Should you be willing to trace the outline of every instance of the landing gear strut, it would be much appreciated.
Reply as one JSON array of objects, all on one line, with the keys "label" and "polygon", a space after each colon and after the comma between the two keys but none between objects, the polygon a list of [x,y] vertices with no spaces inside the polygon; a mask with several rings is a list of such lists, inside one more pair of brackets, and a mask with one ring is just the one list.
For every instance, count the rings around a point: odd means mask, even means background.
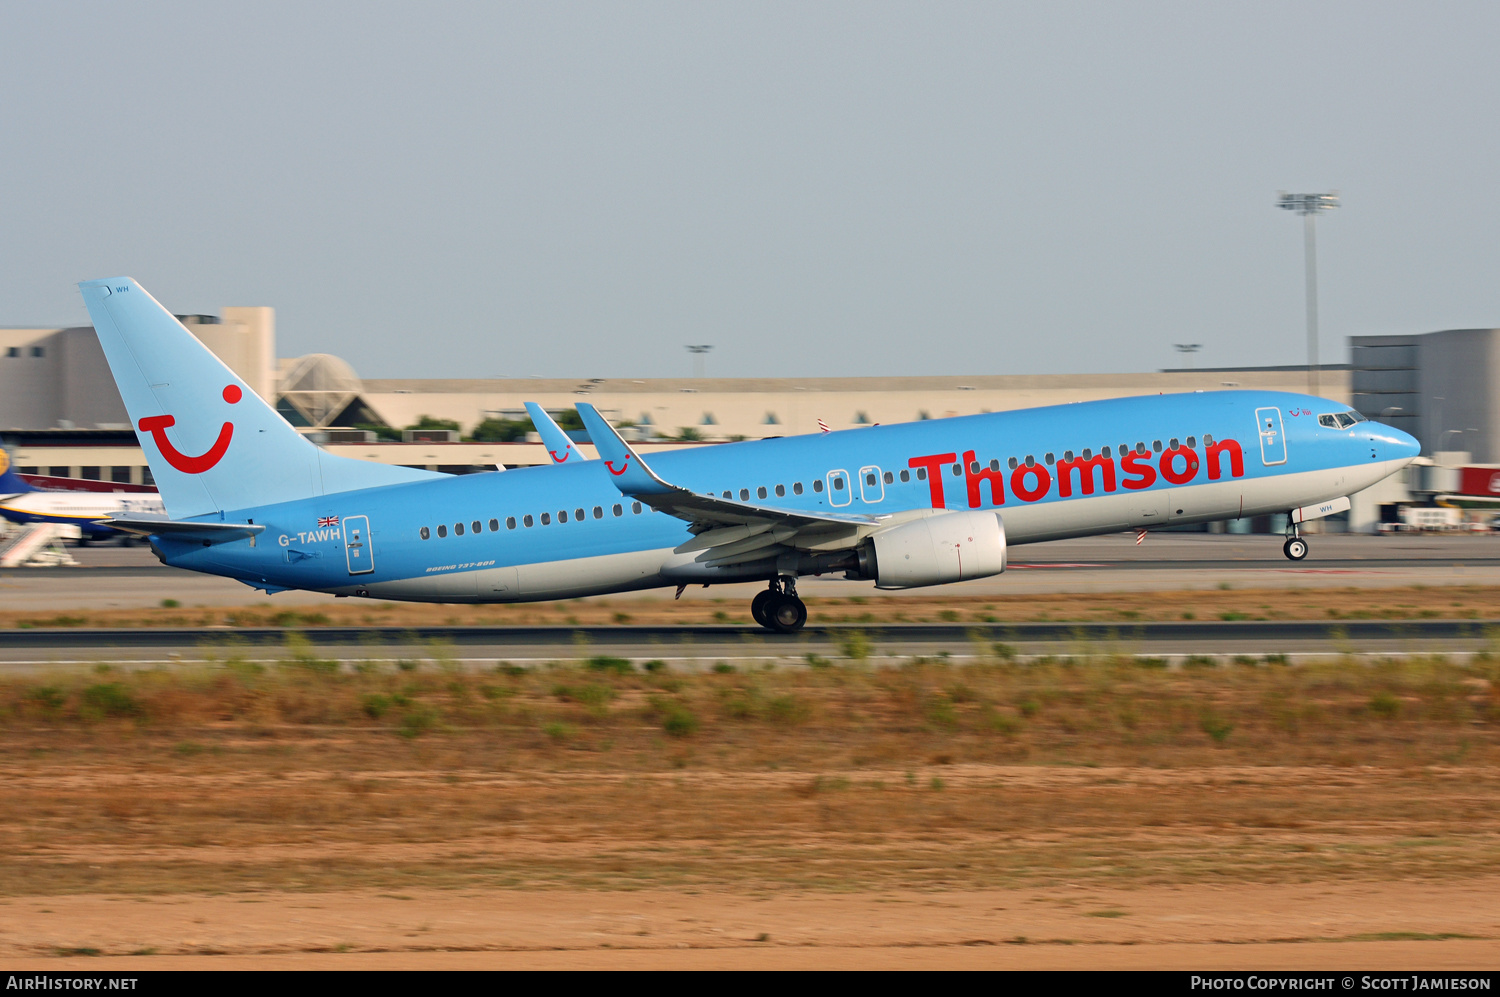
[{"label": "landing gear strut", "polygon": [[1301,537],[1297,524],[1293,522],[1289,525],[1290,533],[1283,546],[1283,553],[1289,560],[1298,561],[1305,559],[1309,551],[1308,543]]},{"label": "landing gear strut", "polygon": [[751,604],[752,617],[761,626],[780,633],[794,633],[800,630],[806,622],[807,612],[805,605],[796,594],[795,577],[788,575],[776,578],[771,581],[768,589],[757,594]]}]

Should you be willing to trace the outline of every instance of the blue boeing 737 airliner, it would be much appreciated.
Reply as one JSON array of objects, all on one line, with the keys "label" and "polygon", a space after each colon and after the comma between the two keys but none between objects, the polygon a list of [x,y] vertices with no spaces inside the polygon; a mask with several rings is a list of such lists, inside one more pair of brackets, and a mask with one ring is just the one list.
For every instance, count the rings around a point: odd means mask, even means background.
[{"label": "blue boeing 737 airliner", "polygon": [[165,504],[164,516],[116,515],[111,525],[148,537],[163,563],[233,578],[270,592],[296,588],[356,597],[443,602],[493,602],[546,600],[666,586],[766,580],[751,607],[755,620],[774,631],[795,632],[807,618],[795,584],[800,576],[836,573],[885,588],[927,586],[1003,573],[1008,545],[1273,513],[1291,513],[1285,555],[1297,561],[1308,553],[1298,524],[1349,508],[1349,496],[1407,465],[1420,452],[1416,439],[1325,399],[1283,392],[1230,391],[1119,399],[699,448],[642,459],[589,404],[576,406],[600,457],[498,473],[451,476],[333,456],[305,440],[133,280],[117,277],[79,285]]}]

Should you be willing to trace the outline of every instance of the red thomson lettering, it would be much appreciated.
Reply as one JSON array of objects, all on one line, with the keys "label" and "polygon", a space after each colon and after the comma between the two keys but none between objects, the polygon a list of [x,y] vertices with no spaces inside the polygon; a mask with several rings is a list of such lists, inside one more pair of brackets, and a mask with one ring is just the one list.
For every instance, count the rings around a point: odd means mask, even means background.
[{"label": "red thomson lettering", "polygon": [[910,458],[907,465],[912,468],[926,468],[932,508],[937,509],[945,508],[945,499],[942,478],[942,468],[956,460],[957,454],[951,453],[937,454]]},{"label": "red thomson lettering", "polygon": [[[1031,465],[1021,463],[1011,474],[1011,491],[1025,502],[1034,502],[1044,497],[1049,491],[1051,484],[1051,476],[1045,466],[1039,464]],[[1027,488],[1026,479],[1028,475],[1035,476],[1037,484],[1035,488]]]},{"label": "red thomson lettering", "polygon": [[976,471],[976,452],[971,450],[964,453],[964,462],[969,508],[978,508],[982,505],[981,492],[981,482],[988,481],[990,485],[991,501],[993,505],[1004,504],[1004,473],[1000,470],[982,466]]},{"label": "red thomson lettering", "polygon": [[[1162,477],[1173,484],[1185,484],[1195,477],[1199,469],[1199,458],[1194,450],[1181,446],[1164,451],[1162,455],[1159,464]],[[1176,471],[1176,458],[1182,458],[1184,462],[1184,471]]]},{"label": "red thomson lettering", "polygon": [[[1122,482],[1125,488],[1135,490],[1146,489],[1155,483],[1157,476],[1156,472],[1152,465],[1149,453],[1140,453],[1133,450],[1122,456],[1121,460],[1122,468],[1127,476]],[[1136,474],[1137,478],[1128,477]]]},{"label": "red thomson lettering", "polygon": [[1235,479],[1244,475],[1244,466],[1243,453],[1240,445],[1235,439],[1225,439],[1210,445],[1206,448],[1206,455],[1208,475],[1211,480],[1218,480],[1222,473],[1222,463],[1218,458],[1221,453],[1229,454],[1231,476]]},{"label": "red thomson lettering", "polygon": [[1079,475],[1081,490],[1084,495],[1094,495],[1095,489],[1093,467],[1100,467],[1105,492],[1112,492],[1116,490],[1116,474],[1113,461],[1099,454],[1087,459],[1061,460],[1056,463],[1059,492],[1060,497],[1070,497],[1072,493],[1071,472],[1076,469]]}]

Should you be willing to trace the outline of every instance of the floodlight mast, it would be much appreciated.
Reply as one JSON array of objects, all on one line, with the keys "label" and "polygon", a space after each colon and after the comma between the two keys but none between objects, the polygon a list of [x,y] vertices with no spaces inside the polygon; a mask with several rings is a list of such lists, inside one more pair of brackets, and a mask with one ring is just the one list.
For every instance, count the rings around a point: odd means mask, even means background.
[{"label": "floodlight mast", "polygon": [[1309,394],[1319,395],[1318,324],[1315,227],[1315,217],[1320,212],[1335,209],[1340,205],[1338,192],[1293,194],[1283,191],[1279,193],[1278,207],[1304,216],[1305,264]]},{"label": "floodlight mast", "polygon": [[705,357],[714,347],[710,344],[697,344],[695,345],[686,345],[686,349],[693,356],[694,378],[703,379],[705,375]]}]

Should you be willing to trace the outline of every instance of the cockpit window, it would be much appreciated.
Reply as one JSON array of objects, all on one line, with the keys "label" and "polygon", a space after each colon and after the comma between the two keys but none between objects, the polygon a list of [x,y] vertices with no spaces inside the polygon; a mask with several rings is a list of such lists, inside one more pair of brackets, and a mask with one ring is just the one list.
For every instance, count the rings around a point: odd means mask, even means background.
[{"label": "cockpit window", "polygon": [[1329,414],[1322,414],[1318,416],[1318,421],[1321,426],[1332,429],[1348,429],[1360,422],[1367,421],[1366,417],[1354,411]]}]

